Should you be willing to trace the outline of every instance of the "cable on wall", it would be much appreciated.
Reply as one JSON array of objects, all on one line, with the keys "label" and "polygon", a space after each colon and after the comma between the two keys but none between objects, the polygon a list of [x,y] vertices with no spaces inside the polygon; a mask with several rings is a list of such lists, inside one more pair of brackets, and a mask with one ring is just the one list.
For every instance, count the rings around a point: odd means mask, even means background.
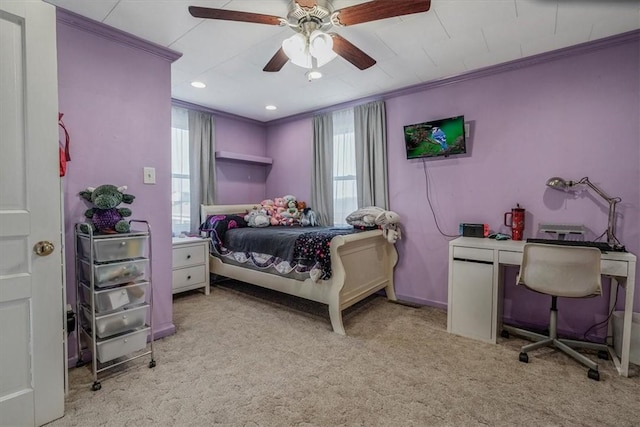
[{"label": "cable on wall", "polygon": [[427,169],[426,165],[426,161],[427,160],[423,159],[423,168],[425,177],[426,191],[426,195],[429,206],[433,216],[436,227],[438,231],[442,236],[450,238],[455,238],[460,236],[458,235],[452,235],[444,233],[441,229],[438,223],[435,212],[430,199],[429,186],[429,181]]}]

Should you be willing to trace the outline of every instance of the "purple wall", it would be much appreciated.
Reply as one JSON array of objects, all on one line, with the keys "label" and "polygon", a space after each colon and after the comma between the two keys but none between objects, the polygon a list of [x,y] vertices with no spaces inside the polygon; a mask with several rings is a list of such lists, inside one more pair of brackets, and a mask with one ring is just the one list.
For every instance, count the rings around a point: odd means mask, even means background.
[{"label": "purple wall", "polygon": [[[256,203],[266,198],[266,187],[267,175],[271,166],[247,163],[234,160],[216,159],[217,182],[216,187],[216,204],[235,204]],[[257,156],[267,156],[266,149],[266,138],[264,125],[246,120],[230,118],[214,114],[215,120],[216,151],[226,151]]]},{"label": "purple wall", "polygon": [[312,160],[313,125],[311,119],[301,119],[289,123],[284,126],[275,126],[267,128],[267,154],[274,159],[274,165],[267,179],[267,192],[270,198],[279,197],[289,194],[295,195],[299,201],[305,201],[309,205],[311,192],[310,175]]},{"label": "purple wall", "polygon": [[[59,93],[59,107],[71,137],[71,161],[68,166],[68,173],[63,182],[64,187],[67,301],[75,305],[75,274],[73,245],[74,225],[78,222],[84,222],[84,212],[88,207],[77,194],[86,187],[104,184],[128,185],[128,192],[137,197],[130,207],[133,213],[132,218],[148,220],[152,228],[154,308],[154,328],[157,337],[173,333],[175,328],[172,322],[171,262],[170,145],[171,96],[170,91],[170,61],[153,54],[131,47],[71,26],[59,20],[57,25]],[[142,171],[144,166],[155,167],[157,181],[156,185],[144,185]],[[76,357],[75,342],[71,336],[69,348],[71,361]]]},{"label": "purple wall", "polygon": [[[589,229],[587,239],[593,239],[606,229],[608,205],[590,190],[573,196],[545,188],[545,180],[554,175],[576,180],[586,176],[612,196],[620,196],[624,201],[619,204],[618,237],[632,253],[640,253],[640,193],[637,186],[640,181],[640,89],[639,44],[637,40],[504,72],[387,98],[390,205],[402,216],[403,238],[397,245],[400,257],[395,276],[396,290],[401,299],[443,307],[447,305],[448,239],[438,232],[427,201],[427,177],[430,198],[440,227],[445,234],[456,235],[459,222],[487,223],[497,231],[509,231],[502,227],[503,214],[519,203],[527,210],[525,237],[537,236],[537,223],[582,223]],[[461,114],[471,123],[470,153],[463,157],[425,161],[406,159],[402,131],[403,125]],[[277,159],[267,181],[267,193],[288,191],[292,165],[310,165],[312,131],[310,117],[268,126],[268,154]],[[548,321],[549,299],[508,284],[505,288],[505,320],[544,326]],[[559,329],[579,333],[606,315],[606,297],[561,303],[572,308],[560,312]],[[310,184],[308,172],[297,170],[295,187],[308,188]],[[640,292],[635,293],[635,308],[640,309]],[[515,271],[509,271],[507,282],[513,284]]]}]

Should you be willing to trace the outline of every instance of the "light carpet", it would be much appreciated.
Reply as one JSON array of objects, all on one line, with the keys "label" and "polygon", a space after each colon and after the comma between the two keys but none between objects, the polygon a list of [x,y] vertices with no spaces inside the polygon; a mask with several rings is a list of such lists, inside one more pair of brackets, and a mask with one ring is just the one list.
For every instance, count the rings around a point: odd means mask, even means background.
[{"label": "light carpet", "polygon": [[49,426],[466,426],[488,425],[493,426],[637,426],[640,422],[640,379],[620,377],[610,361],[600,361],[601,382],[588,379],[585,368],[552,348],[530,353],[530,364],[518,362],[519,347],[525,342],[518,339],[500,339],[498,345],[486,344],[446,333],[446,312],[429,307],[413,308],[388,302],[384,297],[372,296],[343,313],[347,337],[332,333],[326,306],[240,283],[229,283],[212,287],[210,297],[196,291],[174,297],[175,335],[156,341],[154,347],[157,366],[149,370],[147,357],[128,363],[125,369],[102,374],[102,390],[91,392],[92,376],[87,367],[72,369],[65,416]]}]

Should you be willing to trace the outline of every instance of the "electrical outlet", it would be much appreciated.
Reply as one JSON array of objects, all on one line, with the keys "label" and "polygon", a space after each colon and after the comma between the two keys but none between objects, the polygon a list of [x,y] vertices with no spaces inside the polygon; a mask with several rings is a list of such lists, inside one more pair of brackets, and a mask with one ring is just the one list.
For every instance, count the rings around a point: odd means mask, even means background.
[{"label": "electrical outlet", "polygon": [[146,184],[155,184],[156,182],[156,177],[155,168],[151,167],[144,167],[143,170],[143,183]]}]

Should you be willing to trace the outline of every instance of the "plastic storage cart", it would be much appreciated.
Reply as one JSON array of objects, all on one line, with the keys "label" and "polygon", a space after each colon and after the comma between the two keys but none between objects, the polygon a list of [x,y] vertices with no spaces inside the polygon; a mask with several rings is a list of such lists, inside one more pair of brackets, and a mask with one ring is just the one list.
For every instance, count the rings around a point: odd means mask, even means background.
[{"label": "plastic storage cart", "polygon": [[84,365],[84,351],[91,351],[93,381],[92,390],[96,391],[102,389],[98,376],[102,372],[141,357],[150,356],[149,369],[156,366],[153,350],[153,291],[151,269],[151,230],[147,221],[131,220],[130,225],[138,223],[144,225],[146,231],[132,231],[128,233],[104,234],[94,233],[90,230],[86,233],[81,231],[81,224],[75,224],[75,238],[78,335],[78,366]]}]

